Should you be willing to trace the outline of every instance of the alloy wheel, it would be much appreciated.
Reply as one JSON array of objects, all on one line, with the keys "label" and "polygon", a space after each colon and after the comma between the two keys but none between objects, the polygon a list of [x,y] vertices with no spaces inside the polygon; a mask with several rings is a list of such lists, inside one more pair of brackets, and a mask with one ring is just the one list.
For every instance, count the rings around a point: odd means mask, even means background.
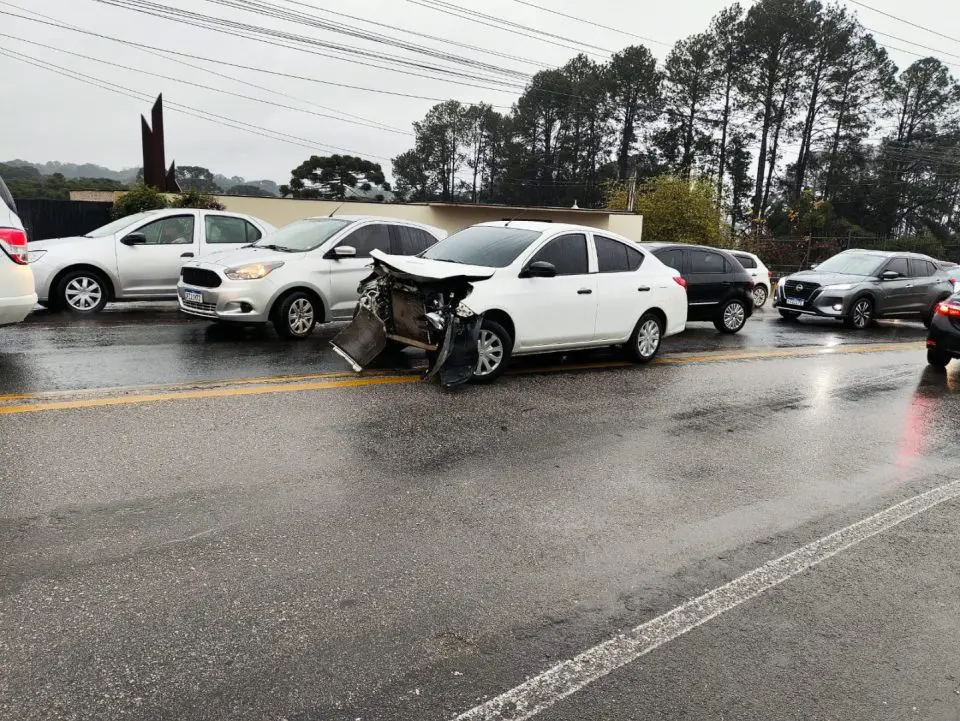
[{"label": "alloy wheel", "polygon": [[725,307],[723,315],[723,322],[725,327],[729,330],[735,330],[740,328],[745,322],[745,309],[739,302],[732,302]]},{"label": "alloy wheel", "polygon": [[481,329],[478,339],[478,349],[479,357],[475,372],[477,376],[487,376],[495,372],[503,361],[505,352],[502,339],[490,330]]},{"label": "alloy wheel", "polygon": [[103,296],[103,290],[100,283],[94,278],[87,276],[79,276],[70,280],[65,287],[65,298],[70,307],[77,311],[88,312],[97,307]]},{"label": "alloy wheel", "polygon": [[865,328],[869,323],[871,319],[871,305],[869,301],[865,299],[862,299],[854,305],[852,316],[853,324],[856,328]]},{"label": "alloy wheel", "polygon": [[755,307],[761,307],[766,301],[767,297],[767,293],[766,288],[762,285],[757,285],[753,290],[753,299]]},{"label": "alloy wheel", "polygon": [[292,333],[298,336],[306,335],[313,328],[315,319],[312,303],[307,298],[298,298],[292,303],[288,312],[288,324]]},{"label": "alloy wheel", "polygon": [[638,352],[642,358],[650,358],[656,353],[660,344],[661,334],[659,325],[655,319],[648,319],[641,327],[637,336]]}]

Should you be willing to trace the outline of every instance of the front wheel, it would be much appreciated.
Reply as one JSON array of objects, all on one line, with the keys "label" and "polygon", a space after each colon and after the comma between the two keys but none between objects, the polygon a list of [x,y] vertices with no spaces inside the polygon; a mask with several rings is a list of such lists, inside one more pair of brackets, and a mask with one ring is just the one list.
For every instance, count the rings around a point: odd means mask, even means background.
[{"label": "front wheel", "polygon": [[931,347],[927,352],[927,361],[929,365],[939,368],[945,368],[952,359],[950,355]]},{"label": "front wheel", "polygon": [[637,363],[647,363],[654,359],[660,348],[664,331],[663,324],[658,316],[653,313],[645,313],[638,322],[628,342],[626,349],[629,359]]},{"label": "front wheel", "polygon": [[844,319],[844,325],[857,330],[864,330],[870,325],[873,319],[873,303],[868,297],[856,299]]},{"label": "front wheel", "polygon": [[306,293],[297,291],[286,297],[274,312],[272,321],[278,334],[285,338],[297,340],[305,339],[311,335],[316,324],[318,311],[317,305],[313,298]]},{"label": "front wheel", "polygon": [[76,270],[67,273],[59,281],[54,295],[56,307],[78,314],[92,314],[101,311],[108,302],[108,284],[98,272],[87,270]]},{"label": "front wheel", "polygon": [[506,370],[509,364],[512,353],[513,340],[508,332],[500,325],[493,321],[484,319],[481,326],[478,337],[478,358],[477,365],[471,378],[471,383],[484,384],[491,383],[501,376]]},{"label": "front wheel", "polygon": [[717,318],[714,320],[714,324],[718,331],[728,334],[734,334],[740,331],[746,323],[747,315],[747,311],[743,301],[736,299],[732,299],[723,305]]}]

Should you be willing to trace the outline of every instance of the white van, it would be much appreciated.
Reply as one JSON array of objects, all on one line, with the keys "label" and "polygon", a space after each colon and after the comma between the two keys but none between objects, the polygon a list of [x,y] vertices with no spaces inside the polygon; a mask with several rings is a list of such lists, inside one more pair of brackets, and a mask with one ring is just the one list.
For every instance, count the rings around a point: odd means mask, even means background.
[{"label": "white van", "polygon": [[26,234],[17,212],[15,203],[4,181],[0,177],[0,327],[22,322],[37,303],[33,274],[28,264],[28,250]]}]

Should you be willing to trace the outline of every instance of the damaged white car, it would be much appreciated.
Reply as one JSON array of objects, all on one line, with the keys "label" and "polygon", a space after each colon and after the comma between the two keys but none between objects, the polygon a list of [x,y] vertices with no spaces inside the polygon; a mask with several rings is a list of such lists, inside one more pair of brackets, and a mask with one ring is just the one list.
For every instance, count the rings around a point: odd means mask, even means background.
[{"label": "damaged white car", "polygon": [[632,360],[642,363],[654,359],[664,337],[684,331],[687,314],[686,284],[680,274],[624,237],[589,227],[538,222],[506,221],[476,225],[459,231],[415,257],[398,257],[375,251],[373,274],[361,284],[360,310],[352,323],[332,340],[332,347],[359,372],[393,343],[427,350],[430,365],[425,378],[437,375],[446,388],[466,382],[492,382],[506,370],[513,356],[621,345]]}]

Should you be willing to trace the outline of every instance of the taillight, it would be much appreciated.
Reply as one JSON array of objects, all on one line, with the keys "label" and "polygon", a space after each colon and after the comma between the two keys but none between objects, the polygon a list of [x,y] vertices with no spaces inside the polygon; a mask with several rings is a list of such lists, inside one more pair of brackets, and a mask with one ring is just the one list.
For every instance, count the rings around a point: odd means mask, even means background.
[{"label": "taillight", "polygon": [[773,275],[772,271],[768,270],[768,278],[771,279],[773,278]]},{"label": "taillight", "polygon": [[948,277],[948,282],[953,286],[955,286],[956,282],[957,282],[955,278],[951,277]]},{"label": "taillight", "polygon": [[686,280],[682,277],[676,275],[673,279],[677,284],[686,289],[687,288],[687,284]]},{"label": "taillight", "polygon": [[27,238],[25,232],[21,230],[12,228],[0,228],[0,248],[16,263],[24,265],[28,264],[28,253]]},{"label": "taillight", "polygon": [[953,301],[946,301],[938,304],[936,310],[937,314],[953,317],[960,317],[960,303]]}]

